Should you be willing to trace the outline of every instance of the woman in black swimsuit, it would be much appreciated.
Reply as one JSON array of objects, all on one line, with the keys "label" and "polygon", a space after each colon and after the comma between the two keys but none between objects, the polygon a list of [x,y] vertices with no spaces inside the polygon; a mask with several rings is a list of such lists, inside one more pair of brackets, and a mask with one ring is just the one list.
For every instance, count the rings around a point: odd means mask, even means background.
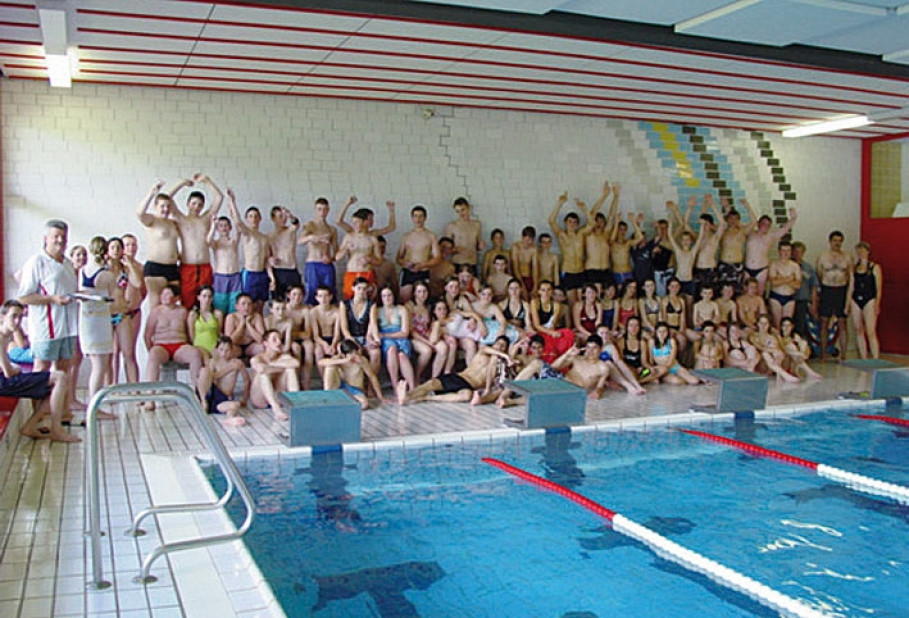
[{"label": "woman in black swimsuit", "polygon": [[511,278],[507,285],[507,297],[498,304],[508,324],[514,326],[518,331],[521,337],[530,330],[529,310],[529,306],[527,302],[523,300],[522,294],[524,289],[519,279]]},{"label": "woman in black swimsuit", "polygon": [[880,306],[882,286],[882,273],[880,265],[870,261],[870,245],[865,242],[859,242],[855,248],[857,259],[852,274],[852,292],[848,308],[851,314],[859,353],[862,359],[868,358],[870,353],[871,358],[879,358],[880,348],[876,330]]}]

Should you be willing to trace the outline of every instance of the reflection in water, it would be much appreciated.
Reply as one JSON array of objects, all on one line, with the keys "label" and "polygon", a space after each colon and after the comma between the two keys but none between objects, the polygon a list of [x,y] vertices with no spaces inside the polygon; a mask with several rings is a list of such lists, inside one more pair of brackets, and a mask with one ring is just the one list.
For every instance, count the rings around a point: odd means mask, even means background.
[{"label": "reflection in water", "polygon": [[342,473],[344,469],[344,457],[341,449],[313,451],[309,468],[298,468],[296,474],[309,473],[312,477],[308,484],[309,491],[313,494],[316,500],[316,516],[319,521],[334,524],[340,531],[356,531],[355,525],[362,520],[361,515],[351,507],[351,501],[355,497],[346,490],[347,482]]},{"label": "reflection in water", "polygon": [[583,472],[577,465],[576,459],[569,453],[569,449],[579,448],[579,443],[571,441],[571,433],[570,428],[546,428],[544,446],[532,448],[532,454],[543,454],[542,467],[546,478],[556,483],[573,488],[581,485],[585,476]]},{"label": "reflection in water", "polygon": [[786,492],[786,496],[792,498],[797,504],[824,499],[842,499],[859,508],[875,511],[884,515],[902,520],[909,523],[909,506],[891,502],[884,499],[877,499],[865,496],[841,485],[828,484],[821,487],[808,489],[792,492]]},{"label": "reflection in water", "polygon": [[406,590],[425,590],[447,574],[437,562],[409,562],[385,567],[371,568],[329,576],[315,576],[318,587],[318,600],[311,610],[316,611],[325,608],[328,602],[353,598],[362,593],[368,594],[374,601],[380,616],[388,618],[395,617],[415,617],[419,616],[414,605],[403,595]]},{"label": "reflection in water", "polygon": [[[604,550],[609,550],[620,547],[624,547],[641,544],[627,536],[614,531],[611,526],[606,525],[597,528],[592,531],[602,533],[598,536],[590,538],[579,538],[579,542],[584,549],[593,551]],[[673,517],[651,517],[643,523],[645,527],[663,536],[681,535],[690,533],[695,527],[694,523],[685,518]]]}]

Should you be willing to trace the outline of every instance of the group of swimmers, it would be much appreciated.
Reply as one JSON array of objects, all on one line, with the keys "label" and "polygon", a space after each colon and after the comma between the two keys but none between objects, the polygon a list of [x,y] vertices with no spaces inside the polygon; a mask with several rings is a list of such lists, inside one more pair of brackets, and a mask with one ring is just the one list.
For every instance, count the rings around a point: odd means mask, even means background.
[{"label": "group of swimmers", "polygon": [[[691,225],[699,201],[692,197],[683,207],[667,202],[668,218],[658,220],[649,239],[641,215],[619,213],[620,184],[606,182],[593,205],[574,199],[576,209],[559,218],[569,199],[560,194],[549,215],[550,235],[527,225],[509,249],[502,230],[492,230],[489,250],[467,198],[454,200],[455,219],[446,225],[441,239],[426,227],[428,211],[418,204],[411,209],[412,228],[403,235],[393,260],[386,257],[385,236],[396,229],[394,201],[386,202],[389,220],[383,229],[373,229],[374,212],[362,207],[345,217],[358,198],[349,197],[332,226],[328,199],[316,199],[313,219],[303,222],[282,205],[270,209],[272,232],[261,232],[261,212],[252,205],[240,216],[233,190],[226,190],[228,217],[219,214],[225,195],[207,175],[199,174],[166,190],[157,182],[139,204],[136,215],[147,232],[147,262],[137,262],[137,238],[93,238],[87,249],[75,246],[69,254],[82,291],[78,349],[92,360],[89,394],[118,377],[120,357],[129,382],[140,379],[135,353],[144,298],[150,304],[143,339],[149,353],[144,380],[158,380],[161,366],[171,360],[189,365],[190,374],[210,412],[226,412],[229,422],[241,424],[243,406],[271,407],[277,419],[287,418],[275,393],[309,387],[317,370],[325,388],[345,388],[366,408],[368,392],[385,402],[377,375],[384,364],[399,403],[428,400],[512,403],[504,384],[508,377],[565,377],[600,397],[610,382],[637,394],[647,382],[698,383],[689,370],[731,366],[772,373],[789,382],[817,374],[808,366],[807,315],[820,319],[823,340],[829,320],[839,319],[841,344],[845,343],[845,317],[851,310],[862,355],[880,353],[874,328],[882,285],[880,266],[869,262],[869,246],[859,243],[856,261],[842,251],[843,235],[835,231],[815,270],[803,260],[805,246],[785,240],[797,218],[794,208],[778,228],[741,199],[749,222],[726,200],[703,196],[696,228]],[[39,274],[29,264],[19,288],[25,304],[40,304]],[[347,260],[339,304],[335,262]],[[307,247],[302,277],[295,258],[298,244]],[[184,213],[173,197],[190,187]],[[74,385],[77,361],[63,363]],[[242,396],[233,395],[239,380],[245,385]],[[454,372],[462,355],[465,369]]]}]

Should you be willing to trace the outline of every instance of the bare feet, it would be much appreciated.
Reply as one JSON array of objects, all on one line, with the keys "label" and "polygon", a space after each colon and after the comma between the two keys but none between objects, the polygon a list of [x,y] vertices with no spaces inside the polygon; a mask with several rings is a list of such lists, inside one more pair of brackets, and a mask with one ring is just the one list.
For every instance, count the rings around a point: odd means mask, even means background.
[{"label": "bare feet", "polygon": [[397,403],[400,405],[404,405],[406,400],[407,392],[407,385],[405,380],[400,380],[396,386],[396,391]]},{"label": "bare feet", "polygon": [[280,408],[274,410],[274,418],[279,421],[289,421],[289,415]]},{"label": "bare feet", "polygon": [[116,415],[105,411],[99,410],[96,413],[96,417],[100,420],[115,420],[119,417]]},{"label": "bare feet", "polygon": [[473,406],[480,405],[482,401],[482,397],[479,391],[473,391],[473,393],[470,401],[470,405]]},{"label": "bare feet", "polygon": [[41,439],[46,439],[50,437],[50,433],[46,431],[42,432],[39,428],[30,427],[26,428],[24,425],[20,430],[20,435],[22,436],[31,438],[36,440]]},{"label": "bare feet", "polygon": [[62,431],[58,432],[51,431],[50,433],[45,436],[51,441],[60,442],[81,442],[81,439],[78,437]]},{"label": "bare feet", "polygon": [[142,402],[139,406],[142,410],[151,412],[156,410],[156,406],[155,402],[149,401],[145,401],[147,402]]},{"label": "bare feet", "polygon": [[224,424],[230,426],[238,427],[240,426],[244,426],[246,423],[245,419],[241,416],[232,416],[225,419]]}]

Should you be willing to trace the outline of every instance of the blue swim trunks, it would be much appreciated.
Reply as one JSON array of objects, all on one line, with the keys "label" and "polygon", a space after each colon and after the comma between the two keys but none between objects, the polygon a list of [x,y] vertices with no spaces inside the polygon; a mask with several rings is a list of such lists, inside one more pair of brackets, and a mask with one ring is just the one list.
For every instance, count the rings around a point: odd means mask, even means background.
[{"label": "blue swim trunks", "polygon": [[337,295],[336,272],[334,264],[326,264],[319,262],[306,262],[304,267],[305,303],[311,305],[316,305],[315,295],[318,286],[325,286],[332,290],[333,297]]},{"label": "blue swim trunks", "polygon": [[360,389],[345,382],[341,380],[340,388],[349,394],[355,397],[361,396],[365,397],[365,393]]},{"label": "blue swim trunks", "polygon": [[225,274],[214,273],[213,278],[213,289],[214,293],[213,302],[214,307],[226,314],[235,312],[236,299],[243,290],[243,285],[241,273]]},{"label": "blue swim trunks", "polygon": [[253,301],[267,301],[269,298],[269,279],[266,271],[249,271],[245,269],[242,272],[242,286],[243,292],[249,295]]}]

